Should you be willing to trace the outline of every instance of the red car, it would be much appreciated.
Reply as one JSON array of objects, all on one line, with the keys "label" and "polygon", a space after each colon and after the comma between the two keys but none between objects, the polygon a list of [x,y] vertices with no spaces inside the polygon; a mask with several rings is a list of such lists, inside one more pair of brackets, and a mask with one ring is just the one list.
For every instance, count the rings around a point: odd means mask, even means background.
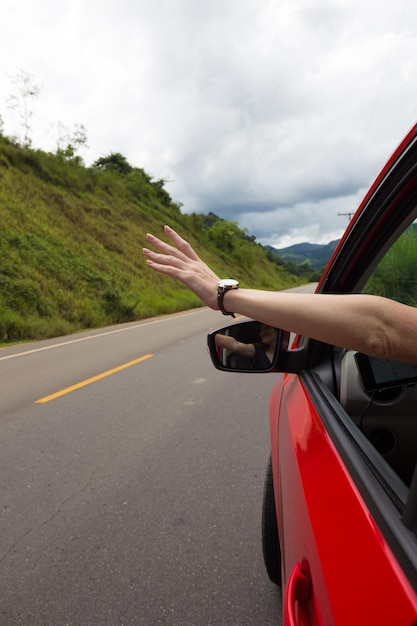
[{"label": "red car", "polygon": [[[282,588],[284,625],[335,625],[410,626],[417,623],[417,365],[373,359],[338,346],[324,344],[305,337],[297,337],[288,348],[288,333],[277,330],[275,352],[270,366],[232,353],[215,340],[219,332],[247,343],[256,341],[259,325],[255,320],[235,323],[209,335],[208,342],[214,364],[218,369],[249,372],[276,371],[280,373],[270,400],[271,455],[267,469],[264,496],[262,534],[265,565],[270,579]],[[325,271],[317,289],[319,293],[343,294],[364,292],[383,295],[417,307],[417,201],[417,124],[389,160],[359,207]]]}]

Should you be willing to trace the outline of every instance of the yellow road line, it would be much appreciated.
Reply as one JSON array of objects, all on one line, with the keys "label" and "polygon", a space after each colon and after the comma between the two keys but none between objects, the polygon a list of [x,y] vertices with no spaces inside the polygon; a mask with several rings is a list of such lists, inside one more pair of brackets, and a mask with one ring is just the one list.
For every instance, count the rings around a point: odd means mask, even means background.
[{"label": "yellow road line", "polygon": [[104,378],[136,364],[141,362],[154,356],[153,354],[148,354],[132,361],[126,363],[113,369],[107,371],[85,380],[52,394],[39,399],[34,402],[38,403],[45,403],[67,394],[73,391],[81,388]]}]

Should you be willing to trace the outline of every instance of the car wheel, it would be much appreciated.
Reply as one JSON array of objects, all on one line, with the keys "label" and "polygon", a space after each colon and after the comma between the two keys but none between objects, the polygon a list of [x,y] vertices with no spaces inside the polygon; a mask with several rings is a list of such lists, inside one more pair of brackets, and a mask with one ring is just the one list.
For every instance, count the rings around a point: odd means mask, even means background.
[{"label": "car wheel", "polygon": [[262,542],[264,563],[270,580],[277,585],[281,585],[281,553],[279,541],[276,512],[273,480],[271,455],[268,460],[265,480],[262,513]]}]

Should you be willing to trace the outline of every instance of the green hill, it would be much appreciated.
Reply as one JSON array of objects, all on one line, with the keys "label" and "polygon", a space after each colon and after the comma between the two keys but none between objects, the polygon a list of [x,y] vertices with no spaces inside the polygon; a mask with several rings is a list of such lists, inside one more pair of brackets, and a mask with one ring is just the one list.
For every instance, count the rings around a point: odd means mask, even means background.
[{"label": "green hill", "polygon": [[119,153],[100,159],[89,169],[72,152],[52,154],[22,147],[0,134],[0,342],[52,337],[88,328],[95,328],[200,306],[201,302],[187,289],[166,277],[151,272],[145,265],[141,252],[146,232],[161,233],[166,222],[188,238],[201,256],[222,276],[237,276],[243,286],[277,290],[307,281],[277,256],[272,261],[265,249],[235,223],[223,220],[214,215],[184,214],[165,189],[163,180],[154,181],[143,169],[132,167]]},{"label": "green hill", "polygon": [[338,244],[338,240],[335,240],[325,245],[306,243],[295,244],[286,248],[278,249],[269,246],[270,251],[276,254],[286,261],[299,265],[306,264],[315,270],[321,270],[326,266]]}]

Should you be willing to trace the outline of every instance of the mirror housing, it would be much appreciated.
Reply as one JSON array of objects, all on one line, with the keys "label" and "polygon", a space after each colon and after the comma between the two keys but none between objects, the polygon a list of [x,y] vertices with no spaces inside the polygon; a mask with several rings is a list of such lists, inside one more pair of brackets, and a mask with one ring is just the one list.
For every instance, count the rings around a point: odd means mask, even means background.
[{"label": "mirror housing", "polygon": [[301,348],[294,350],[288,350],[290,332],[266,325],[254,320],[233,323],[211,332],[207,338],[208,346],[213,365],[221,371],[227,371],[251,373],[284,372],[290,372],[299,373],[303,368],[305,351]]}]

